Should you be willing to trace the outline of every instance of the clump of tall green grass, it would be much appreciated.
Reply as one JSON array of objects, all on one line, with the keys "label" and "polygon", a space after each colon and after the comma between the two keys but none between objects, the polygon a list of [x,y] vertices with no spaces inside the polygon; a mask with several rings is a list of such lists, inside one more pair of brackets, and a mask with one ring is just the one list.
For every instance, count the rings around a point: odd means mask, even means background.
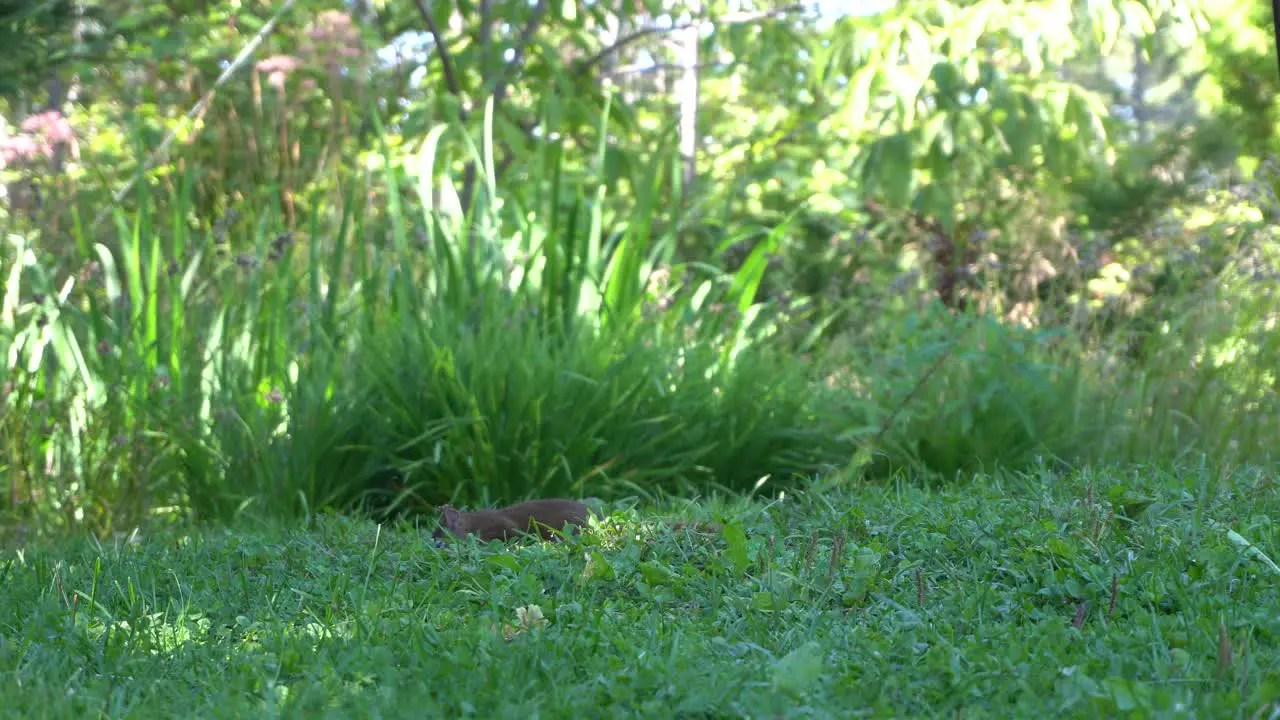
[{"label": "clump of tall green grass", "polygon": [[[660,162],[631,184],[644,190],[616,233],[604,235],[599,194],[566,185],[550,158],[528,203],[504,202],[491,186],[467,218],[440,212],[429,204],[438,172],[422,172],[420,217],[404,204],[404,175],[387,156],[384,171],[372,178],[346,178],[331,215],[317,214],[306,231],[283,233],[278,207],[241,207],[242,221],[231,231],[190,228],[181,186],[158,204],[141,185],[134,214],[114,213],[114,238],[80,226],[80,268],[48,267],[24,245],[7,271],[3,345],[10,379],[3,422],[5,511],[25,521],[108,531],[155,517],[225,519],[246,511],[283,517],[350,505],[389,476],[428,500],[502,500],[524,495],[709,487],[748,488],[761,477],[810,473],[847,460],[854,448],[843,419],[818,411],[805,367],[764,343],[770,315],[754,298],[764,257],[733,278],[672,263],[674,231],[652,231]],[[352,199],[361,185],[379,187],[386,204],[375,213]],[[675,278],[659,289],[655,277]]]},{"label": "clump of tall green grass", "polygon": [[[815,400],[809,367],[767,342],[770,314],[754,298],[766,259],[762,251],[731,278],[672,263],[676,230],[654,231],[658,162],[630,184],[639,189],[631,214],[610,224],[624,229],[606,237],[600,199],[559,183],[558,160],[551,156],[545,166],[534,165],[535,177],[552,179],[521,206],[522,216],[503,216],[494,197],[486,198],[489,216],[479,222],[428,214],[418,228],[429,252],[421,275],[399,274],[401,284],[379,291],[399,300],[361,322],[366,329],[349,379],[376,399],[366,407],[362,443],[375,448],[398,486],[433,504],[450,499],[488,503],[525,495],[604,494],[624,488],[641,492],[718,487],[745,491],[765,476],[791,477],[846,463],[856,446],[843,428],[857,419],[823,414]],[[387,217],[398,243],[413,234],[395,208]],[[438,288],[433,294],[414,293],[417,287]],[[388,175],[394,198],[397,175]],[[421,199],[435,194],[420,187]]]}]

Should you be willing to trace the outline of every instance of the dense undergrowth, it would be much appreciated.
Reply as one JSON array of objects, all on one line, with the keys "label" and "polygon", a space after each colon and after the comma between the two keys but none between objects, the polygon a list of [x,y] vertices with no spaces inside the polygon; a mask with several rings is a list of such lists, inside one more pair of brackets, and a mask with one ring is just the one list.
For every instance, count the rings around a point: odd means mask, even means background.
[{"label": "dense undergrowth", "polygon": [[[599,194],[568,183],[549,165],[532,196],[491,188],[467,218],[433,207],[431,142],[413,164],[388,155],[381,171],[335,181],[330,212],[313,212],[309,227],[287,230],[278,206],[241,206],[238,219],[191,224],[188,177],[136,191],[136,212],[114,211],[102,226],[77,219],[73,257],[56,256],[17,234],[7,240],[0,336],[6,371],[0,420],[0,510],[7,526],[25,532],[80,528],[106,534],[156,520],[307,516],[327,508],[426,509],[445,501],[486,504],[532,495],[661,495],[722,489],[740,493],[834,470],[885,478],[902,469],[946,482],[969,473],[1056,463],[1171,462],[1205,455],[1220,463],[1268,461],[1277,431],[1275,292],[1255,292],[1259,267],[1271,267],[1264,221],[1222,223],[1199,230],[1229,238],[1236,250],[1211,278],[1161,308],[1156,322],[1082,323],[1068,312],[1057,327],[1023,328],[977,310],[958,313],[909,288],[872,309],[842,306],[838,323],[801,302],[775,302],[759,295],[772,243],[787,225],[758,230],[759,241],[732,273],[676,257],[678,228],[655,223],[656,183],[641,183],[629,216],[604,224]],[[648,180],[667,171],[656,161]]]}]

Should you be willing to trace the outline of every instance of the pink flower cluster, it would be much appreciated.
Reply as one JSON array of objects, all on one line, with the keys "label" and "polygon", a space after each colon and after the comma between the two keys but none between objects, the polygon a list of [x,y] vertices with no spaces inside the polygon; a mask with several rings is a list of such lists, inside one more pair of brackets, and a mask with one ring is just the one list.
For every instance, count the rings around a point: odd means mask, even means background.
[{"label": "pink flower cluster", "polygon": [[314,27],[307,33],[314,45],[306,48],[320,56],[325,56],[331,53],[341,57],[356,57],[363,53],[360,31],[352,24],[352,18],[345,12],[331,10],[320,13]]},{"label": "pink flower cluster", "polygon": [[[347,13],[330,10],[319,14],[313,27],[307,33],[307,39],[298,50],[301,57],[290,55],[277,55],[266,58],[256,63],[255,68],[260,72],[266,73],[268,83],[278,89],[283,89],[288,76],[313,63],[334,72],[342,59],[359,57],[365,53],[360,32]],[[312,89],[315,84],[313,80],[305,80],[303,85]]]},{"label": "pink flower cluster", "polygon": [[279,89],[283,89],[286,77],[303,66],[302,61],[296,57],[287,55],[275,55],[259,61],[255,66],[258,71],[268,74],[268,83]]},{"label": "pink flower cluster", "polygon": [[36,114],[28,117],[20,125],[21,132],[0,141],[0,161],[6,166],[40,157],[52,158],[58,146],[65,146],[71,149],[73,154],[77,154],[78,147],[73,129],[61,112],[54,110]]}]

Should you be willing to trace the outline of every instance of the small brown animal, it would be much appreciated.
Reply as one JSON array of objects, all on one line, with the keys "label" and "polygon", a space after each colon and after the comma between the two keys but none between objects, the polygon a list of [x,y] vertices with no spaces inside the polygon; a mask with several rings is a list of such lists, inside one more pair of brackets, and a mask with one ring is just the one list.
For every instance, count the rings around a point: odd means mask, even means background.
[{"label": "small brown animal", "polygon": [[[443,540],[448,533],[460,537],[475,535],[482,541],[507,540],[535,532],[545,540],[559,539],[559,532],[570,532],[572,526],[583,526],[592,515],[600,519],[601,515],[582,502],[568,499],[537,499],[498,509],[485,509],[467,512],[458,510],[451,505],[442,505],[439,526],[433,533],[433,538]],[[679,531],[688,527],[700,532],[718,532],[723,528],[718,523],[677,521],[668,525],[672,530]]]},{"label": "small brown animal", "polygon": [[506,540],[533,532],[548,540],[558,537],[557,532],[566,531],[568,525],[585,525],[592,511],[585,503],[566,499],[538,499],[498,509],[485,509],[468,512],[459,511],[451,505],[443,505],[439,526],[433,533],[433,538],[442,539],[447,532],[460,537],[474,535],[485,542],[496,539]]}]

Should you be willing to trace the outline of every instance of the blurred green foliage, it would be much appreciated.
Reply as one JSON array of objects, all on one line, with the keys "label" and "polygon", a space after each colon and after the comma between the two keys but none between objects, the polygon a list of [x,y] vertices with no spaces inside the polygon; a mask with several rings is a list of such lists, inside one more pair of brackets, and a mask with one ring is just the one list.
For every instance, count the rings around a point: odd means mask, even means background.
[{"label": "blurred green foliage", "polygon": [[1276,64],[1265,15],[1233,3],[929,1],[856,15],[767,3],[701,2],[699,32],[677,8],[654,2],[261,3],[237,3],[31,3],[0,7],[0,41],[15,50],[0,63],[4,204],[0,482],[5,516],[44,527],[88,526],[101,531],[151,518],[307,513],[360,502],[370,491],[427,507],[448,500],[488,502],[532,494],[735,490],[845,468],[880,477],[907,468],[948,479],[986,467],[1206,455],[1224,463],[1269,460],[1276,422],[1276,104]]}]

